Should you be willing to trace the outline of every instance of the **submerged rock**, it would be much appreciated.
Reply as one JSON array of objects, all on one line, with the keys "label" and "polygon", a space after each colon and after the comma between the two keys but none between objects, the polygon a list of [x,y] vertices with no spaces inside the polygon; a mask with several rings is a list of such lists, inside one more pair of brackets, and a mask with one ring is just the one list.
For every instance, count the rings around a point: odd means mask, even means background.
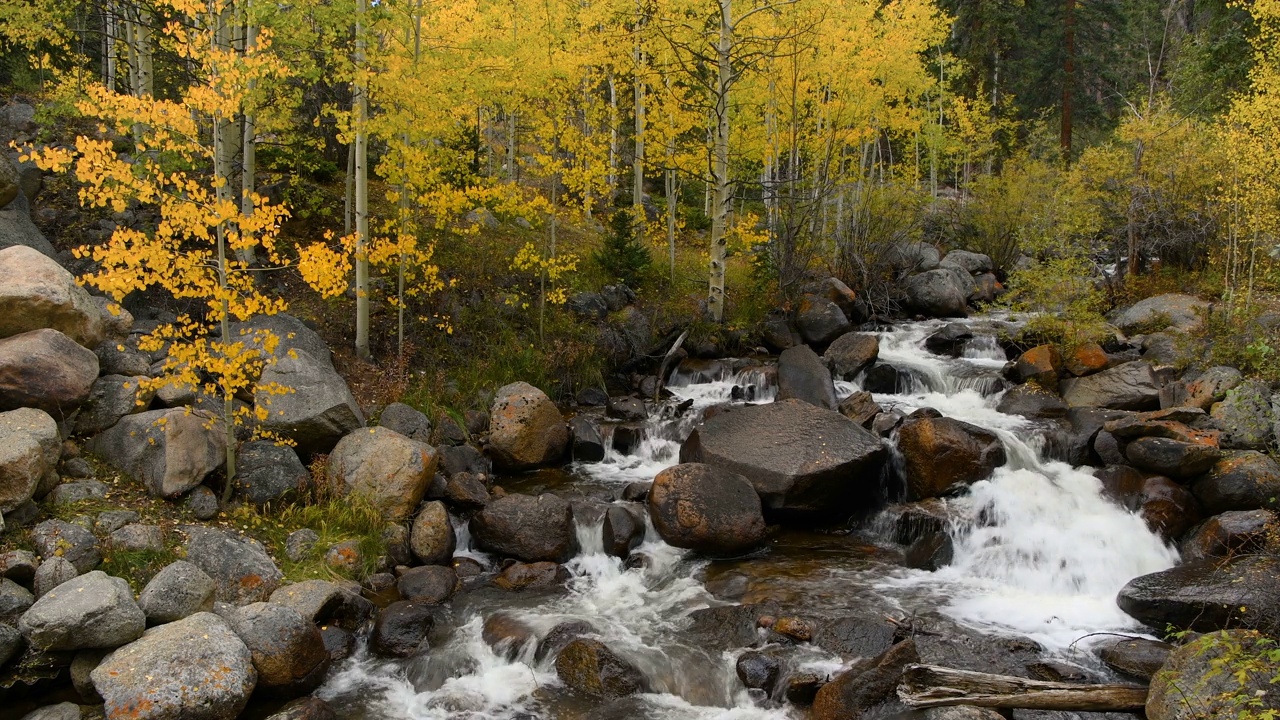
[{"label": "submerged rock", "polygon": [[600,641],[586,638],[577,638],[569,643],[560,651],[555,663],[558,676],[571,690],[593,696],[612,699],[647,691],[648,683],[638,668],[618,655]]}]

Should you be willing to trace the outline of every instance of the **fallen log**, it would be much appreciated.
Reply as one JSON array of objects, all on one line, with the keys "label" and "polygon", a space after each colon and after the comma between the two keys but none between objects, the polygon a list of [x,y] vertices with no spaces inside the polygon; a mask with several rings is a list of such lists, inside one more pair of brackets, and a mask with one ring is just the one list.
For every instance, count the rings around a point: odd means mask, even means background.
[{"label": "fallen log", "polygon": [[929,665],[914,664],[907,667],[898,689],[899,698],[908,706],[921,708],[954,705],[966,705],[993,708],[1074,711],[1128,711],[1144,708],[1148,693],[1148,687],[1125,684],[1083,684],[1041,681],[1010,676],[996,675]]}]

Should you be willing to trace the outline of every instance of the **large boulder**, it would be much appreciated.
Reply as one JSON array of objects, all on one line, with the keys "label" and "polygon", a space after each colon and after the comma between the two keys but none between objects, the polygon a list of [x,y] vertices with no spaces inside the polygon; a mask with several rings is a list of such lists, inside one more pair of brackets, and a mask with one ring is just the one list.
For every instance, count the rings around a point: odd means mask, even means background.
[{"label": "large boulder", "polygon": [[571,505],[555,495],[545,494],[536,497],[527,495],[512,494],[494,500],[472,518],[470,525],[472,536],[481,549],[528,562],[548,561],[565,562],[573,556],[578,548]]},{"label": "large boulder", "polygon": [[910,310],[931,317],[964,317],[968,316],[967,299],[971,288],[963,286],[952,269],[938,268],[911,276],[904,281],[902,288],[906,295],[906,305]]},{"label": "large boulder", "polygon": [[364,425],[364,417],[348,386],[325,357],[317,357],[300,346],[271,359],[263,369],[254,398],[255,408],[265,412],[266,418],[262,423],[263,428],[295,441],[298,453],[303,456],[330,451],[341,438]]},{"label": "large boulder", "polygon": [[1125,455],[1131,464],[1141,469],[1178,479],[1186,479],[1193,478],[1204,473],[1214,466],[1222,454],[1216,445],[1208,443],[1187,442],[1163,437],[1140,437],[1130,442],[1125,449]]},{"label": "large boulder", "polygon": [[1196,407],[1207,411],[1216,403],[1225,399],[1227,392],[1241,384],[1244,379],[1241,371],[1227,366],[1214,366],[1197,375],[1188,377],[1166,384],[1161,391],[1161,408],[1184,407]]},{"label": "large boulder", "polygon": [[399,521],[409,517],[421,501],[435,474],[439,455],[433,447],[410,439],[384,427],[373,427],[355,431],[341,439],[328,458],[327,474],[331,485],[346,494],[358,495],[385,513],[390,520]]},{"label": "large boulder", "polygon": [[146,626],[144,613],[135,602],[128,582],[100,571],[92,571],[63,584],[45,594],[20,617],[19,628],[28,644],[45,651],[65,651],[89,648],[115,648],[141,637]]},{"label": "large boulder", "polygon": [[656,476],[647,499],[648,507],[656,530],[668,544],[706,554],[724,556],[741,554],[759,545],[765,537],[766,528],[759,497],[749,480],[733,472],[705,464],[689,463],[668,468]]},{"label": "large boulder", "polygon": [[1196,560],[1214,557],[1228,557],[1241,553],[1251,553],[1263,551],[1269,530],[1276,527],[1277,517],[1272,511],[1259,509],[1248,511],[1229,511],[1212,517],[1197,526],[1184,538],[1179,549],[1184,560]]},{"label": "large boulder", "polygon": [[23,246],[35,249],[50,258],[56,258],[57,251],[31,220],[29,200],[24,193],[18,192],[10,203],[0,206],[0,249],[15,246]]},{"label": "large boulder", "polygon": [[1158,408],[1160,403],[1160,387],[1149,363],[1141,361],[1131,361],[1085,377],[1064,380],[1061,384],[1062,398],[1072,407],[1095,407],[1124,410],[1153,410]]},{"label": "large boulder", "polygon": [[555,663],[557,674],[563,683],[573,691],[588,695],[610,699],[647,691],[648,683],[640,670],[598,640],[587,638],[577,638],[568,643],[559,653]]},{"label": "large boulder", "polygon": [[1006,451],[998,436],[987,430],[952,418],[938,417],[925,417],[906,421],[898,430],[898,448],[902,455],[910,498],[917,500],[935,497],[986,478],[1007,460]]},{"label": "large boulder", "polygon": [[216,584],[216,597],[219,601],[240,605],[266,600],[282,581],[283,575],[261,544],[254,540],[238,536],[229,531],[206,527],[189,526],[184,528],[190,538],[186,546],[186,560],[212,578]]},{"label": "large boulder", "polygon": [[1157,475],[1145,479],[1137,499],[1139,513],[1152,531],[1158,533],[1167,541],[1174,542],[1197,523],[1202,517],[1200,506],[1190,491],[1186,487],[1166,477]]},{"label": "large boulder", "polygon": [[1264,450],[1275,441],[1273,430],[1276,419],[1271,406],[1271,392],[1265,383],[1255,380],[1249,380],[1228,391],[1222,401],[1213,405],[1210,413],[1214,426],[1222,431],[1221,446],[1226,449]]},{"label": "large boulder", "polygon": [[852,514],[863,503],[871,503],[879,494],[880,473],[888,453],[877,437],[839,413],[794,399],[722,411],[698,426],[680,448],[681,463],[706,463],[743,476],[752,483],[767,513],[838,516]]},{"label": "large boulder", "polygon": [[0,339],[0,411],[26,407],[40,408],[56,419],[64,419],[87,399],[99,372],[99,362],[96,355],[59,331],[51,329],[39,329]]},{"label": "large boulder", "polygon": [[61,451],[61,443],[56,422],[46,413],[37,409],[25,408],[0,413],[0,512],[8,513],[32,498],[41,481],[55,472]]},{"label": "large boulder", "polygon": [[77,572],[82,574],[91,571],[103,560],[96,537],[91,532],[81,525],[56,519],[40,522],[32,531],[31,538],[36,550],[47,561],[56,557],[64,559],[71,563]]},{"label": "large boulder", "polygon": [[794,398],[830,410],[835,410],[837,406],[837,399],[831,373],[814,351],[808,345],[801,345],[782,351],[778,361],[778,392],[777,399],[782,400]]},{"label": "large boulder", "polygon": [[1280,568],[1280,558],[1269,556],[1247,556],[1227,564],[1216,558],[1189,562],[1171,569],[1138,577],[1132,580],[1120,591],[1117,602],[1122,610],[1150,627],[1163,630],[1170,626],[1204,632],[1239,626],[1275,629],[1280,623],[1280,592],[1276,592],[1275,577]]},{"label": "large boulder", "polygon": [[408,657],[429,647],[428,636],[432,630],[441,611],[437,606],[417,601],[401,600],[390,604],[380,612],[370,634],[369,648],[378,655],[389,657]]},{"label": "large boulder", "polygon": [[379,425],[399,433],[411,439],[429,444],[432,427],[429,418],[422,412],[404,403],[397,402],[389,404],[385,407],[379,417]]},{"label": "large boulder", "polygon": [[795,325],[804,342],[819,346],[825,346],[850,330],[850,322],[838,305],[830,299],[812,294],[804,294],[795,311]]},{"label": "large boulder", "polygon": [[116,424],[123,417],[146,410],[155,394],[154,390],[140,386],[139,378],[115,374],[105,374],[93,383],[90,394],[76,417],[74,428],[77,435],[90,436],[108,429]]},{"label": "large boulder", "polygon": [[1276,691],[1274,662],[1266,660],[1274,650],[1275,642],[1248,630],[1227,630],[1203,635],[1172,651],[1164,665],[1152,677],[1145,709],[1147,720],[1236,720],[1246,717],[1260,718],[1276,715],[1280,710],[1280,692]]},{"label": "large boulder", "polygon": [[0,250],[0,276],[6,279],[0,286],[0,338],[44,328],[56,329],[83,346],[92,349],[104,340],[104,329],[99,310],[86,291],[76,283],[74,276],[40,251],[25,246],[12,246]]},{"label": "large boulder", "polygon": [[1280,509],[1280,464],[1267,455],[1253,450],[1229,454],[1214,464],[1207,474],[1197,480],[1192,486],[1192,491],[1211,515],[1234,510]]},{"label": "large boulder", "polygon": [[940,262],[940,266],[956,267],[972,275],[980,275],[994,272],[995,268],[992,258],[988,255],[962,250],[951,250]]},{"label": "large boulder", "polygon": [[156,625],[173,622],[197,613],[211,611],[214,606],[217,587],[215,581],[197,567],[183,560],[178,560],[165,567],[148,582],[138,599],[138,604],[150,625]]},{"label": "large boulder", "polygon": [[198,486],[225,462],[226,435],[221,419],[206,411],[195,411],[185,408],[170,408],[150,411],[126,416],[109,429],[95,437],[89,444],[90,449],[106,461],[145,485],[150,493],[158,497],[175,498]]},{"label": "large boulder", "polygon": [[895,276],[900,278],[913,273],[922,273],[938,268],[941,256],[938,250],[931,245],[921,242],[907,242],[886,247],[881,251],[884,260],[894,272]]},{"label": "large boulder", "polygon": [[253,665],[258,675],[257,690],[274,695],[292,696],[307,692],[319,685],[330,664],[330,658],[317,625],[293,608],[268,602],[258,602],[226,612],[224,618],[250,651]]},{"label": "large boulder", "polygon": [[879,357],[879,339],[876,335],[868,333],[850,332],[842,335],[829,346],[823,355],[823,359],[830,369],[833,376],[845,380],[852,380]]},{"label": "large boulder", "polygon": [[238,494],[253,504],[261,506],[274,502],[290,502],[297,499],[310,485],[310,474],[293,448],[270,441],[255,441],[243,444],[238,452],[235,487]]},{"label": "large boulder", "polygon": [[1067,416],[1069,409],[1066,403],[1054,393],[1035,383],[1016,386],[1006,392],[996,407],[999,412],[1037,419],[1048,419],[1063,418]]},{"label": "large boulder", "polygon": [[1145,299],[1113,315],[1111,320],[1114,325],[1126,334],[1150,332],[1172,327],[1185,331],[1195,330],[1200,324],[1204,313],[1210,308],[1210,304],[1192,296],[1183,294],[1166,294]]},{"label": "large boulder", "polygon": [[1054,389],[1058,388],[1058,377],[1062,364],[1061,356],[1055,345],[1041,345],[1029,349],[1020,355],[1015,362],[1011,371],[1014,379],[1020,382],[1031,382],[1046,388]]},{"label": "large boulder", "polygon": [[282,586],[271,594],[269,602],[294,609],[310,622],[320,625],[356,629],[363,625],[374,610],[373,604],[355,591],[343,585],[323,580],[314,579]]},{"label": "large boulder", "polygon": [[250,651],[222,618],[211,613],[200,613],[148,630],[140,639],[110,654],[90,674],[93,685],[105,702],[105,713],[108,718],[129,718],[133,720],[233,720],[241,713],[256,685],[257,677]]},{"label": "large boulder", "polygon": [[437,500],[423,504],[414,520],[410,536],[410,546],[413,553],[424,564],[446,565],[451,561],[456,548],[456,536],[451,519],[443,503]]},{"label": "large boulder", "polygon": [[1142,638],[1131,638],[1108,643],[1098,650],[1099,657],[1110,669],[1125,675],[1147,681],[1164,665],[1173,647],[1168,643]]},{"label": "large boulder", "polygon": [[569,439],[567,427],[559,410],[546,394],[539,389],[525,382],[516,382],[502,387],[497,391],[490,413],[490,437],[486,450],[493,458],[499,468],[507,470],[523,470],[556,462],[564,456]]}]

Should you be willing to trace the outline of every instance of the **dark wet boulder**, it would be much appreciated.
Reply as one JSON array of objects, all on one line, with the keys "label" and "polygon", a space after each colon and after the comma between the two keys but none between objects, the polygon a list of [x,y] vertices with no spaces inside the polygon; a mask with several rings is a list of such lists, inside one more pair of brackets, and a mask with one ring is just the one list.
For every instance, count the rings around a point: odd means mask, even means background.
[{"label": "dark wet boulder", "polygon": [[492,462],[479,450],[472,445],[445,445],[438,448],[440,459],[438,468],[441,473],[450,478],[460,473],[470,473],[474,475],[490,475],[493,470]]},{"label": "dark wet boulder", "polygon": [[570,577],[566,568],[554,562],[542,561],[541,562],[527,563],[514,562],[504,568],[492,582],[495,586],[504,590],[512,591],[535,590],[546,590],[562,586]]},{"label": "dark wet boulder", "polygon": [[708,464],[686,463],[666,469],[657,475],[646,502],[656,530],[668,544],[715,556],[730,556],[743,553],[759,545],[765,537],[766,528],[759,497],[751,482],[741,475]]},{"label": "dark wet boulder", "polygon": [[291,697],[310,691],[319,685],[330,665],[330,657],[325,647],[320,631],[313,622],[292,608],[267,602],[258,602],[229,611],[223,616],[227,623],[250,651],[253,665],[258,674],[257,691],[276,696]]},{"label": "dark wet boulder", "polygon": [[875,657],[885,652],[893,645],[898,628],[883,617],[872,618],[852,616],[819,623],[813,637],[813,643],[823,649],[840,655],[847,658],[858,658]]},{"label": "dark wet boulder", "polygon": [[546,658],[553,658],[558,656],[562,649],[575,639],[596,633],[596,629],[591,623],[584,620],[568,620],[559,623],[553,627],[539,640],[535,653],[535,658],[540,661]]},{"label": "dark wet boulder", "polygon": [[878,362],[867,370],[862,382],[863,389],[869,392],[879,394],[899,394],[909,392],[912,382],[910,374],[887,363]]},{"label": "dark wet boulder", "polygon": [[804,294],[796,308],[794,317],[796,329],[805,343],[823,347],[830,343],[851,329],[849,320],[837,304],[827,298],[812,294]]},{"label": "dark wet boulder", "polygon": [[605,443],[599,426],[599,422],[596,418],[584,415],[578,415],[569,422],[569,429],[571,440],[571,456],[574,461],[598,462],[604,459],[606,452]]},{"label": "dark wet boulder", "polygon": [[409,600],[403,600],[392,603],[381,610],[371,632],[369,642],[370,648],[375,654],[386,657],[408,657],[428,648],[428,636],[433,629],[441,612],[439,608],[428,603]]},{"label": "dark wet boulder", "polygon": [[523,621],[505,612],[496,612],[488,616],[483,623],[481,638],[496,654],[509,660],[514,660],[522,654],[525,647],[535,642],[536,636],[532,628]]},{"label": "dark wet boulder", "polygon": [[964,344],[975,336],[969,326],[961,323],[949,323],[940,330],[927,337],[925,341],[925,347],[929,352],[939,355],[954,357],[959,357],[963,354]]},{"label": "dark wet boulder", "polygon": [[1147,625],[1162,630],[1168,627],[1208,632],[1231,626],[1274,628],[1280,615],[1280,595],[1275,588],[1275,577],[1280,568],[1280,558],[1265,556],[1248,556],[1227,564],[1216,558],[1189,562],[1171,569],[1138,577],[1131,581],[1120,591],[1117,602],[1122,610]]},{"label": "dark wet boulder", "polygon": [[801,345],[783,351],[778,360],[778,400],[795,399],[829,410],[836,410],[837,400],[831,373],[814,351],[806,345]]},{"label": "dark wet boulder", "polygon": [[1160,386],[1149,363],[1134,360],[1085,377],[1068,379],[1061,382],[1062,398],[1072,407],[1097,407],[1124,410],[1153,410],[1159,407]]},{"label": "dark wet boulder", "polygon": [[1105,644],[1098,651],[1099,657],[1109,668],[1124,675],[1148,682],[1165,663],[1174,646],[1164,642],[1142,638],[1133,638]]},{"label": "dark wet boulder", "polygon": [[1248,715],[1256,717],[1274,716],[1280,709],[1280,694],[1275,691],[1275,665],[1244,660],[1264,657],[1275,648],[1274,642],[1257,633],[1244,630],[1228,630],[1203,635],[1172,651],[1163,667],[1152,676],[1145,712],[1147,720],[1237,720]]},{"label": "dark wet boulder", "polygon": [[931,572],[936,571],[952,562],[954,558],[954,543],[948,532],[936,531],[924,534],[909,545],[904,556],[903,564],[909,568]]},{"label": "dark wet boulder", "polygon": [[757,651],[748,651],[739,656],[735,663],[736,674],[745,687],[752,689],[761,689],[767,694],[772,693],[782,671],[782,664],[776,655]]},{"label": "dark wet boulder", "polygon": [[1215,514],[1233,510],[1280,509],[1280,464],[1267,455],[1254,451],[1245,451],[1230,454],[1218,461],[1209,471],[1192,485],[1192,491],[1201,502],[1208,513]]},{"label": "dark wet boulder", "polygon": [[989,477],[994,470],[1006,462],[1006,450],[997,435],[983,428],[950,418],[921,418],[905,422],[898,430],[898,446],[902,454],[910,499],[924,499],[938,496]]},{"label": "dark wet boulder", "polygon": [[464,512],[477,510],[487,505],[491,498],[490,494],[483,481],[474,474],[464,472],[453,475],[446,484],[444,491],[445,500],[451,507]]},{"label": "dark wet boulder", "polygon": [[490,413],[491,420],[489,442],[486,448],[498,467],[507,470],[523,470],[555,462],[562,458],[568,445],[569,435],[564,420],[555,404],[539,389],[527,383],[519,382],[504,386],[497,391]]},{"label": "dark wet boulder", "polygon": [[638,513],[627,507],[620,505],[611,505],[605,513],[602,530],[604,549],[606,553],[612,556],[625,559],[631,552],[643,542],[645,533],[645,523]]},{"label": "dark wet boulder", "polygon": [[844,380],[852,380],[879,357],[879,339],[875,334],[855,332],[849,332],[840,336],[827,348],[822,357],[834,377]]},{"label": "dark wet boulder", "polygon": [[1125,449],[1125,455],[1131,464],[1141,469],[1175,478],[1184,480],[1196,477],[1210,470],[1222,456],[1221,451],[1213,444],[1180,441],[1161,437],[1142,437],[1129,442]]},{"label": "dark wet boulder", "polygon": [[94,438],[88,447],[106,461],[144,484],[153,496],[174,499],[198,486],[225,462],[226,434],[220,419],[204,411],[191,411],[185,408],[155,410],[126,416],[111,428]]},{"label": "dark wet boulder", "polygon": [[841,400],[837,408],[840,413],[862,427],[868,428],[876,416],[884,410],[874,399],[871,393],[864,390],[856,392]]},{"label": "dark wet boulder", "polygon": [[964,317],[968,316],[967,301],[972,286],[964,286],[951,269],[938,268],[910,276],[902,284],[902,288],[906,295],[906,307],[914,312],[931,317]]},{"label": "dark wet boulder", "polygon": [[358,495],[393,520],[402,520],[410,516],[421,501],[438,467],[439,454],[433,447],[410,439],[383,426],[357,430],[342,438],[330,455],[326,472],[331,485],[345,495]]},{"label": "dark wet boulder", "polygon": [[1015,387],[1005,393],[996,408],[999,412],[1037,419],[1054,419],[1066,417],[1069,409],[1066,403],[1054,393],[1037,384],[1027,384]]},{"label": "dark wet boulder", "polygon": [[837,675],[819,690],[814,698],[811,716],[814,720],[842,720],[846,718],[860,717],[866,710],[894,697],[898,685],[907,666],[920,661],[914,641],[906,640],[895,645],[881,655],[857,663],[849,669]]},{"label": "dark wet boulder", "polygon": [[718,606],[695,610],[688,615],[690,625],[687,631],[689,636],[700,647],[715,651],[722,651],[755,646],[759,639],[757,631],[763,618],[774,618],[781,612],[779,606],[773,602],[765,602],[737,605]]},{"label": "dark wet boulder", "polygon": [[648,418],[648,411],[643,400],[633,396],[611,397],[606,406],[606,416],[624,422],[642,422]]},{"label": "dark wet boulder", "polygon": [[413,554],[425,564],[447,564],[452,558],[456,548],[456,536],[451,519],[442,502],[433,501],[423,504],[413,523],[410,535],[410,547]]},{"label": "dark wet boulder", "polygon": [[1150,529],[1159,534],[1167,541],[1174,542],[1201,520],[1203,515],[1199,503],[1188,489],[1169,478],[1157,475],[1144,479],[1138,501],[1139,512]]},{"label": "dark wet boulder", "polygon": [[578,549],[571,505],[555,495],[545,494],[536,497],[527,495],[512,494],[494,500],[471,519],[471,532],[478,546],[487,551],[529,562],[545,561],[564,562],[573,556]]},{"label": "dark wet boulder", "polygon": [[1174,293],[1147,298],[1112,315],[1111,322],[1127,335],[1163,330],[1172,327],[1185,331],[1195,330],[1201,324],[1203,314],[1210,308],[1210,304],[1192,296]]},{"label": "dark wet boulder", "polygon": [[56,420],[65,419],[86,400],[99,373],[98,357],[56,329],[38,329],[0,339],[0,412],[26,407],[42,409]]},{"label": "dark wet boulder", "polygon": [[398,578],[397,587],[401,598],[431,604],[440,604],[450,599],[459,588],[460,583],[456,572],[452,567],[440,565],[425,565],[407,570]]},{"label": "dark wet boulder", "polygon": [[1184,539],[1180,546],[1181,555],[1185,561],[1216,557],[1228,557],[1242,553],[1255,553],[1264,549],[1269,529],[1276,526],[1277,518],[1272,511],[1259,509],[1250,511],[1228,511],[1210,518],[1194,528]]},{"label": "dark wet boulder", "polygon": [[379,418],[379,425],[387,428],[413,440],[424,443],[430,443],[432,426],[429,419],[424,413],[404,403],[395,402],[388,405],[384,408]]},{"label": "dark wet boulder", "polygon": [[877,437],[842,415],[796,400],[784,400],[769,404],[740,408],[721,413],[699,425],[681,447],[680,460],[684,463],[705,463],[744,476],[756,490],[766,513],[819,516],[847,516],[879,495],[880,474],[888,453]]},{"label": "dark wet boulder", "polygon": [[555,665],[558,677],[572,691],[591,696],[612,699],[647,691],[648,684],[644,676],[636,666],[618,655],[607,646],[597,640],[586,638],[577,638],[566,645],[558,654]]},{"label": "dark wet boulder", "polygon": [[293,502],[302,496],[310,486],[311,476],[292,447],[269,441],[256,441],[243,444],[238,452],[235,482],[237,493],[246,500],[258,506],[276,502]]}]

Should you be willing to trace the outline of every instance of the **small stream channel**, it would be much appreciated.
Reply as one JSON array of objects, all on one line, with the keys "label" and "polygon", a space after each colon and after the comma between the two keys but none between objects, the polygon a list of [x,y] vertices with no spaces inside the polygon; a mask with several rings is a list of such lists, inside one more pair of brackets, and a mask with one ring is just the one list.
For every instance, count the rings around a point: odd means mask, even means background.
[{"label": "small stream channel", "polygon": [[[1043,428],[1030,419],[997,412],[1005,354],[982,329],[991,319],[971,319],[977,338],[958,359],[926,352],[923,341],[944,324],[937,321],[905,324],[880,332],[880,358],[910,376],[900,394],[875,394],[877,403],[907,412],[925,407],[996,432],[1006,447],[1009,463],[950,503],[954,560],[936,572],[904,569],[887,520],[871,516],[842,533],[790,529],[776,532],[764,552],[745,559],[710,562],[664,544],[650,526],[640,551],[649,561],[636,568],[603,553],[598,512],[577,512],[580,553],[570,561],[568,591],[511,593],[488,587],[461,593],[453,602],[451,627],[439,629],[429,653],[406,661],[383,661],[362,650],[335,669],[319,693],[345,718],[437,719],[582,718],[742,719],[803,717],[803,713],[785,702],[751,695],[734,675],[736,651],[721,652],[699,647],[687,632],[689,612],[722,603],[706,587],[736,581],[742,602],[772,600],[803,613],[831,617],[867,612],[921,619],[987,635],[1027,638],[1038,643],[1045,658],[1093,667],[1085,635],[1110,631],[1139,631],[1139,625],[1116,607],[1115,594],[1131,578],[1173,566],[1178,554],[1149,531],[1140,517],[1102,498],[1100,483],[1087,471],[1045,458]],[[603,461],[499,480],[509,491],[558,493],[588,508],[615,501],[629,483],[648,480],[678,461],[679,447],[709,407],[736,402],[771,402],[776,392],[773,369],[760,362],[746,360],[683,364],[668,384],[673,397],[656,409],[625,453],[610,447]],[[626,701],[625,711],[570,694],[557,680],[553,657],[537,657],[531,642],[515,658],[497,655],[481,638],[483,622],[497,612],[518,620],[541,635],[565,620],[587,620],[601,641],[643,670],[654,691]],[[791,668],[829,675],[843,667],[840,656],[806,644],[792,653]],[[490,565],[493,559],[470,547],[463,527],[458,551]],[[857,381],[836,383],[840,397],[862,389]]]}]

